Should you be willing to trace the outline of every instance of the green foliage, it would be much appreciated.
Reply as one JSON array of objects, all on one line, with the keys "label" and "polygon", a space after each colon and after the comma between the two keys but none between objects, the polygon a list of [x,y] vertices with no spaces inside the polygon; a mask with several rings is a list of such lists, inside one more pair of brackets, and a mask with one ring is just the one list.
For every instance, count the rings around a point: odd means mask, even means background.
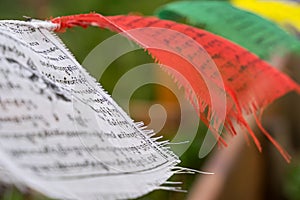
[{"label": "green foliage", "polygon": [[285,193],[289,200],[299,200],[300,198],[300,164],[291,166],[286,177],[285,178],[285,183],[284,187]]}]

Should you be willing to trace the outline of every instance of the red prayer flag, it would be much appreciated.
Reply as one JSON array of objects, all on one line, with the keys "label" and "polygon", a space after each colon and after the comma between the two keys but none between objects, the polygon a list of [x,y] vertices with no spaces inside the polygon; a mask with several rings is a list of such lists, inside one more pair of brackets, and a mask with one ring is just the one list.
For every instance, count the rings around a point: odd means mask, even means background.
[{"label": "red prayer flag", "polygon": [[[260,152],[262,149],[259,141],[242,115],[254,115],[258,126],[267,137],[275,146],[287,161],[290,162],[290,156],[263,128],[256,116],[258,111],[264,108],[278,98],[293,90],[300,93],[300,86],[284,74],[274,68],[267,63],[245,49],[221,37],[200,29],[190,26],[152,17],[132,16],[104,16],[94,13],[53,18],[51,21],[59,25],[56,31],[63,31],[67,28],[71,28],[75,26],[80,26],[84,27],[95,26],[102,28],[107,28],[118,33],[122,33],[145,49],[152,55],[156,62],[160,63],[162,66],[167,65],[181,74],[187,82],[183,80],[170,70],[167,71],[174,77],[178,84],[184,87],[188,98],[195,107],[202,121],[208,125],[210,124],[210,128],[217,136],[220,142],[226,145],[222,138],[217,135],[221,130],[223,125],[223,117],[225,121],[224,127],[230,133],[234,135],[236,134],[234,122],[247,129]],[[225,103],[225,111],[221,105]]]}]

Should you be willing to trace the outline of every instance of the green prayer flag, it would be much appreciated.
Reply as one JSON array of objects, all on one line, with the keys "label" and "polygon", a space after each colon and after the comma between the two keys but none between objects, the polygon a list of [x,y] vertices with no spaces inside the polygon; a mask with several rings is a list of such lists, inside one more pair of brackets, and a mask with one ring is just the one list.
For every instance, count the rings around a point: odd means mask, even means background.
[{"label": "green prayer flag", "polygon": [[239,9],[227,2],[213,1],[181,1],[179,2],[171,3],[159,8],[156,12],[156,14],[159,18],[173,20],[179,22],[186,23],[211,32],[224,37],[242,46],[262,58],[268,61],[273,54],[280,55],[284,55],[291,52],[295,53],[300,53],[300,41],[295,37],[291,35],[274,23],[264,18],[250,12]]}]

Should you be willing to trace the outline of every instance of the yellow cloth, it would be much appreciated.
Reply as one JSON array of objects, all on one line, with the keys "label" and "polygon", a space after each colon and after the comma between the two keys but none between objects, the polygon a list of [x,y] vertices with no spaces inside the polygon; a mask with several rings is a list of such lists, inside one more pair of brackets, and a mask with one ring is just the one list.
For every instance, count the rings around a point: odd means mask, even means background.
[{"label": "yellow cloth", "polygon": [[289,2],[270,1],[248,0],[231,0],[231,1],[235,6],[248,11],[253,12],[259,15],[269,19],[279,24],[284,27],[287,27],[287,25],[291,25],[297,29],[298,30],[300,30],[300,4]]}]

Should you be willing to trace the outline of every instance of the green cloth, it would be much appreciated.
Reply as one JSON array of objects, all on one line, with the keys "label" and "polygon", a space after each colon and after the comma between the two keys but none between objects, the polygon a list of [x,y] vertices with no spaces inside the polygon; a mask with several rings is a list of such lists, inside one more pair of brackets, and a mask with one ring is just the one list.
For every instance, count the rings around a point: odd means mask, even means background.
[{"label": "green cloth", "polygon": [[156,12],[156,14],[159,18],[172,20],[189,24],[211,32],[224,37],[242,46],[257,55],[261,58],[267,60],[274,54],[282,56],[289,52],[300,53],[300,41],[272,22],[255,14],[233,7],[229,2],[211,1],[178,1],[180,2],[171,3],[159,8]]}]

